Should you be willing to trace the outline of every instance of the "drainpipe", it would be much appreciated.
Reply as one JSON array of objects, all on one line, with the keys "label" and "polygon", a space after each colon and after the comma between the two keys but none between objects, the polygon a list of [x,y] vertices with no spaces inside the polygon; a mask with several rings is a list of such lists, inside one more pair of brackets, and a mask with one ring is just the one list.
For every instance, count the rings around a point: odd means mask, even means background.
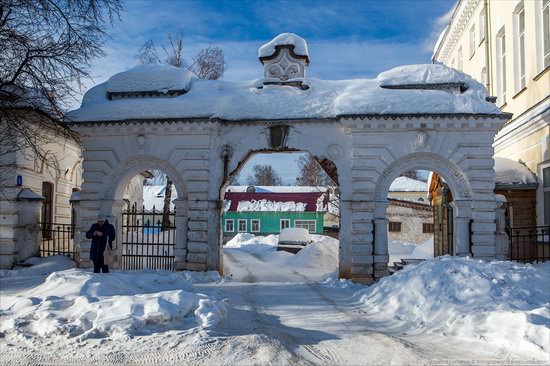
[{"label": "drainpipe", "polygon": [[492,83],[493,77],[492,58],[491,41],[490,43],[491,38],[490,29],[491,31],[490,22],[490,9],[489,0],[484,0],[485,16],[485,43],[486,53],[485,51],[487,74],[487,88],[490,96],[494,96],[493,85],[493,81]]}]

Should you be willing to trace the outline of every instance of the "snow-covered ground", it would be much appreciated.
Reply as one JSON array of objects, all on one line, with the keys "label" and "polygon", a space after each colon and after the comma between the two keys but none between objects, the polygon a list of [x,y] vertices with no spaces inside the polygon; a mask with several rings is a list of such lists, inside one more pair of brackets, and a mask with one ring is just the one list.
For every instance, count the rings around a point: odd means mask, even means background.
[{"label": "snow-covered ground", "polygon": [[314,242],[296,255],[276,251],[277,236],[257,237],[241,234],[224,247],[225,278],[213,273],[169,272],[148,270],[131,272],[115,271],[109,274],[94,274],[87,270],[73,268],[72,261],[57,257],[35,260],[32,267],[0,272],[0,364],[12,365],[35,364],[124,365],[217,364],[448,364],[452,363],[485,364],[547,364],[550,360],[550,263],[531,266],[506,262],[486,262],[465,258],[444,257],[409,266],[369,287],[336,279],[338,263],[338,241],[324,236],[314,236]]}]

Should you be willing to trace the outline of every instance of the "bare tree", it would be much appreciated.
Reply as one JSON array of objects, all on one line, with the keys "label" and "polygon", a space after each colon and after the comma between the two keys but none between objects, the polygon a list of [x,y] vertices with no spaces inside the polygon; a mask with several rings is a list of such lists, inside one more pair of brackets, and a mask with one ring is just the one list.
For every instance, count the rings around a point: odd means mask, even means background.
[{"label": "bare tree", "polygon": [[278,186],[282,185],[282,179],[278,173],[274,169],[271,165],[258,165],[253,166],[253,175],[249,175],[247,179],[247,184],[251,185],[262,186]]},{"label": "bare tree", "polygon": [[168,33],[167,35],[168,45],[161,45],[165,57],[163,62],[155,46],[153,41],[149,40],[143,45],[135,56],[138,63],[145,64],[165,63],[180,68],[184,68],[195,73],[199,78],[203,79],[216,80],[222,77],[227,67],[222,50],[218,46],[214,47],[210,44],[207,48],[201,50],[196,57],[192,58],[193,62],[188,66],[183,56],[184,46],[184,38],[183,31],[180,27],[176,34]]},{"label": "bare tree", "polygon": [[[118,17],[122,8],[120,0],[45,0],[29,1],[1,0],[0,6],[0,175],[15,167],[14,154],[26,154],[46,164],[53,164],[44,150],[45,144],[52,141],[52,136],[58,141],[63,141],[63,138],[76,140],[76,136],[62,121],[63,115],[69,104],[77,98],[80,93],[83,80],[90,79],[89,68],[92,61],[104,54],[101,47],[107,37],[104,27]],[[0,190],[5,186],[3,181]]]},{"label": "bare tree", "polygon": [[308,154],[309,155],[303,155],[298,158],[297,163],[301,174],[296,179],[296,185],[301,186],[309,186],[316,187],[316,189],[326,195],[326,202],[328,211],[335,217],[339,217],[339,211],[340,193],[336,183],[332,181],[332,180],[313,156]]},{"label": "bare tree", "polygon": [[296,185],[301,186],[308,186],[319,187],[334,186],[335,184],[312,155],[303,155],[298,158],[297,163],[300,171],[300,175],[296,179]]},{"label": "bare tree", "polygon": [[153,42],[152,40],[148,40],[139,50],[138,54],[134,56],[139,64],[149,64],[160,63],[161,61],[159,57]]},{"label": "bare tree", "polygon": [[217,80],[223,75],[227,67],[227,65],[224,59],[223,52],[219,47],[212,47],[210,44],[208,47],[200,51],[197,57],[193,58],[193,64],[188,69],[194,72],[198,77],[202,79]]}]

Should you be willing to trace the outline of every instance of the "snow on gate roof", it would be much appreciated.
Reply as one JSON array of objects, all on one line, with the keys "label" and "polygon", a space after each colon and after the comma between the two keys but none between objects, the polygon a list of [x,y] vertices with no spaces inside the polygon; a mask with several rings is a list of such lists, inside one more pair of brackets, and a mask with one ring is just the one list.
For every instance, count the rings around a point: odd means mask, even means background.
[{"label": "snow on gate roof", "polygon": [[323,192],[289,192],[285,193],[265,192],[260,193],[254,192],[226,192],[224,199],[227,203],[226,211],[263,211],[267,212],[284,211],[309,212],[323,211],[325,204],[319,204],[319,199],[322,199]]},{"label": "snow on gate roof", "polygon": [[[225,120],[260,120],[333,118],[352,115],[423,114],[490,114],[495,116],[503,115],[494,104],[487,101],[488,94],[484,86],[464,73],[439,64],[401,66],[382,73],[373,79],[337,80],[322,80],[314,78],[304,78],[299,81],[307,88],[299,88],[289,85],[270,85],[271,81],[263,78],[252,81],[237,82],[206,80],[199,79],[186,70],[176,70],[171,66],[158,65],[145,67],[139,66],[115,75],[107,82],[95,86],[85,94],[80,108],[67,114],[67,119],[72,122],[116,121],[135,119],[219,118]],[[307,44],[298,36],[288,34],[280,39],[276,38],[261,48],[259,54],[264,55],[272,54],[277,45],[292,45],[297,54],[308,55]],[[127,93],[126,97],[116,98],[108,97],[114,92]],[[182,90],[182,94],[168,93]]]}]

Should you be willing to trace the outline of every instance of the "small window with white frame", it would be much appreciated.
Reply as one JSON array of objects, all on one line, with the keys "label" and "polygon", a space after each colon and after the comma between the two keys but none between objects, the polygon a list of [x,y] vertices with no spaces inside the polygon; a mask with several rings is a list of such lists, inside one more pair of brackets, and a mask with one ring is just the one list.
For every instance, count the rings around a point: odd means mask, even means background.
[{"label": "small window with white frame", "polygon": [[515,39],[514,56],[514,61],[515,69],[514,75],[516,92],[521,91],[526,86],[525,63],[525,11],[523,2],[520,2],[514,12],[514,35]]},{"label": "small window with white frame", "polygon": [[290,219],[281,219],[280,222],[280,230],[287,229],[285,228],[290,228]]},{"label": "small window with white frame", "polygon": [[480,13],[479,16],[479,41],[480,44],[484,41],[485,37],[486,17],[486,10],[487,9],[483,8]]},{"label": "small window with white frame", "polygon": [[469,38],[470,48],[470,57],[471,57],[475,54],[476,46],[477,48],[475,29],[475,25],[474,23],[470,29],[469,35],[470,39]]},{"label": "small window with white frame", "polygon": [[239,219],[238,222],[238,232],[246,232],[247,230],[247,220],[243,219]]},{"label": "small window with white frame", "polygon": [[234,220],[232,219],[226,219],[225,222],[225,231],[228,232],[234,232]]},{"label": "small window with white frame", "polygon": [[505,30],[503,26],[497,34],[496,39],[496,45],[497,55],[496,59],[497,73],[497,82],[498,102],[501,106],[506,103],[506,43]]},{"label": "small window with white frame", "polygon": [[294,227],[297,228],[304,228],[308,229],[309,233],[315,233],[316,231],[316,221],[314,220],[295,220],[294,223]]},{"label": "small window with white frame", "polygon": [[251,222],[251,232],[260,232],[260,220],[258,219],[252,219]]}]

